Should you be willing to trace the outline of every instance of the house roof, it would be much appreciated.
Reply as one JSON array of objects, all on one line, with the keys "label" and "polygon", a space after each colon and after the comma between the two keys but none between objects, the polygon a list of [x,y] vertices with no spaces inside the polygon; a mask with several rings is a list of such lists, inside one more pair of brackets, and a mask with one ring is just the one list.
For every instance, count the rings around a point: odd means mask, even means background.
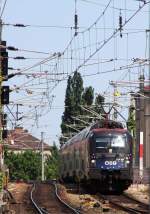
[{"label": "house roof", "polygon": [[[26,130],[21,127],[17,127],[13,130],[10,130],[8,134],[8,137],[5,143],[7,144],[8,148],[8,149],[15,150],[29,150],[27,149],[36,150],[40,150],[41,146],[41,140],[33,136]],[[51,150],[51,146],[45,143],[43,143],[43,149],[46,150]]]}]

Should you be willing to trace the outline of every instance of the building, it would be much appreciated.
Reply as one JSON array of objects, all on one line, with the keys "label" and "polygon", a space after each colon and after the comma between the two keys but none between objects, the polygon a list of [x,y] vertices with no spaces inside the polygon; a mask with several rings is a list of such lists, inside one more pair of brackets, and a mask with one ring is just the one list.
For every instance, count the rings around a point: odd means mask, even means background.
[{"label": "building", "polygon": [[150,86],[143,86],[139,92],[135,95],[135,106],[136,112],[135,116],[136,122],[136,143],[135,148],[136,152],[135,159],[135,166],[138,167],[139,167],[140,163],[140,143],[144,142],[143,143],[143,160],[142,164],[144,169],[143,171],[149,171],[150,167]]},{"label": "building", "polygon": [[[8,145],[7,146],[8,151],[16,153],[20,153],[24,152],[28,150],[31,150],[37,152],[41,151],[41,140],[33,136],[25,129],[22,128],[24,127],[17,127],[13,130],[11,130],[9,131],[7,140],[6,140],[4,145]],[[49,155],[51,155],[51,146],[45,143],[43,143],[43,150],[44,156]]]}]

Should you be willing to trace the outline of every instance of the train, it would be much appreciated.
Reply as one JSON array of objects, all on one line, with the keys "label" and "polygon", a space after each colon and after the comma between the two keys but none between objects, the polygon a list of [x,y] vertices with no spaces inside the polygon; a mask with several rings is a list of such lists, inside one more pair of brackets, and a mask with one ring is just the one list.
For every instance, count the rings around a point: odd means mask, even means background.
[{"label": "train", "polygon": [[132,160],[133,156],[132,154],[133,140],[131,135],[127,129],[123,127],[122,123],[111,120],[105,121],[99,121],[84,129],[70,139],[61,147],[60,152],[60,157],[61,161],[60,166],[60,179],[66,182],[70,181],[77,182],[92,186],[94,188],[98,191],[113,191],[121,193],[125,190],[132,184],[133,178]]}]

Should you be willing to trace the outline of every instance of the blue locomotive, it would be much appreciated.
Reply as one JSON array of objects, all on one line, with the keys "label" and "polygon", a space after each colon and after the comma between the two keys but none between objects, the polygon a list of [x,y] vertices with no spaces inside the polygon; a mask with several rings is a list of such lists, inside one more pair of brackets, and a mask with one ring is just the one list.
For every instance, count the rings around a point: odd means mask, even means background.
[{"label": "blue locomotive", "polygon": [[121,192],[128,188],[131,183],[133,178],[132,161],[132,138],[130,134],[126,128],[125,130],[120,122],[110,121],[100,121],[83,130],[73,137],[63,145],[60,151],[61,157],[61,178],[66,181],[73,180],[82,182],[90,185],[102,191],[116,191]]}]

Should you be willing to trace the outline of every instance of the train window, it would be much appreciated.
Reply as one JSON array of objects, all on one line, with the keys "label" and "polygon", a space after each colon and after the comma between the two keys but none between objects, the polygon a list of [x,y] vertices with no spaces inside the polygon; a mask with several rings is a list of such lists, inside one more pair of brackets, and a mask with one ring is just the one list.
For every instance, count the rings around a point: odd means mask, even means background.
[{"label": "train window", "polygon": [[127,136],[126,135],[114,134],[108,134],[106,135],[101,135],[95,136],[95,141],[96,151],[99,152],[107,152],[108,150],[108,149],[112,148],[112,152],[116,152],[121,153],[123,152],[128,153],[130,149],[129,144],[127,138]]},{"label": "train window", "polygon": [[99,137],[97,138],[96,139],[96,148],[104,148],[110,146],[110,138],[106,137]]},{"label": "train window", "polygon": [[115,136],[117,137],[113,137],[111,142],[111,146],[114,147],[118,147],[122,148],[125,147],[125,139],[121,136]]}]

